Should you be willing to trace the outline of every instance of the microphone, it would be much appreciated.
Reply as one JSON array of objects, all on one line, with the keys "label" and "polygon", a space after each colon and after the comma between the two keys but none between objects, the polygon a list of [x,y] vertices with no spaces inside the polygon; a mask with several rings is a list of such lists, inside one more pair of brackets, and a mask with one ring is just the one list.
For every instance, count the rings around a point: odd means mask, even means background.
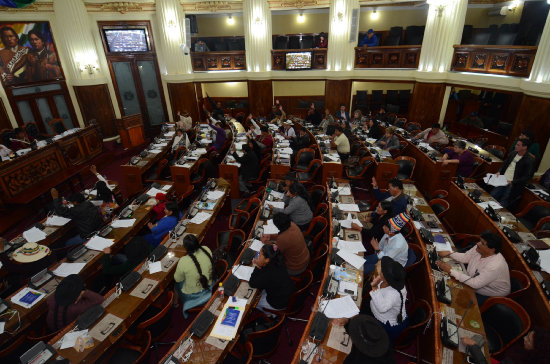
[{"label": "microphone", "polygon": [[456,334],[461,326],[469,310],[472,306],[473,304],[473,300],[470,300],[470,301],[456,329],[454,333],[451,335],[449,336],[452,336]]},{"label": "microphone", "polygon": [[10,138],[10,141],[17,141],[30,145],[31,143],[24,140],[22,140],[14,138]]},{"label": "microphone", "polygon": [[[476,270],[475,274],[464,281],[460,283],[464,283],[463,284],[465,283],[471,279],[475,277],[479,276],[480,273]],[[450,288],[451,293],[452,291],[452,290],[458,287],[458,285],[454,285],[454,286]]]}]

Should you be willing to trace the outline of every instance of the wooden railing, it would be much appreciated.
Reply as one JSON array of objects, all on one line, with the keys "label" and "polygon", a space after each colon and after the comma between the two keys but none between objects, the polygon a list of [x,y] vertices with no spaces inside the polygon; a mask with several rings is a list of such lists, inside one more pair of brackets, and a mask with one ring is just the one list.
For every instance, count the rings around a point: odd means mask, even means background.
[{"label": "wooden railing", "polygon": [[421,45],[412,46],[410,45],[406,45],[402,46],[388,46],[366,47],[355,47],[355,68],[417,68],[421,49]]},{"label": "wooden railing", "polygon": [[272,55],[272,70],[285,70],[286,56],[286,52],[312,52],[312,69],[327,69],[327,48],[316,48],[314,49],[280,49],[271,51]]},{"label": "wooden railing", "polygon": [[231,70],[246,70],[246,56],[244,50],[240,50],[236,51],[229,51],[207,52],[192,52],[191,55],[192,66],[194,71],[208,71]]},{"label": "wooden railing", "polygon": [[520,77],[529,77],[531,69],[535,56],[537,50],[537,46],[517,46],[495,45],[454,45],[454,55],[451,67],[451,70],[455,71],[485,73],[506,75]]}]

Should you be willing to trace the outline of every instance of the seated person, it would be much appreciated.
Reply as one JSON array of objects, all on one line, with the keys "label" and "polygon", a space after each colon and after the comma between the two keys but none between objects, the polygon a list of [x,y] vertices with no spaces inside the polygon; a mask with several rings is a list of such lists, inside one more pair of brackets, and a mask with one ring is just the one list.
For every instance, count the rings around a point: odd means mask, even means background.
[{"label": "seated person", "polygon": [[10,148],[15,152],[19,151],[18,150],[30,148],[31,141],[27,137],[23,129],[18,127],[14,129],[15,135],[15,136],[11,142]]},{"label": "seated person", "polygon": [[163,192],[158,192],[155,197],[156,203],[152,208],[152,209],[154,213],[154,217],[155,221],[159,221],[160,220],[165,216],[165,212],[164,212],[167,201],[166,200],[166,194],[162,193]]},{"label": "seated person", "polygon": [[383,123],[388,123],[389,119],[389,113],[387,113],[385,107],[383,106],[381,106],[378,112],[375,117],[376,120]]},{"label": "seated person", "polygon": [[175,285],[179,298],[183,305],[183,312],[184,318],[188,318],[187,310],[205,303],[209,300],[212,294],[213,274],[214,263],[211,250],[206,246],[201,246],[196,236],[191,234],[184,237],[183,241],[183,245],[188,254],[179,259],[174,275]]},{"label": "seated person", "polygon": [[482,120],[479,117],[477,112],[473,112],[468,116],[458,121],[462,124],[474,126],[478,128],[484,128],[484,124]]},{"label": "seated person", "polygon": [[260,250],[257,258],[254,258],[253,262],[256,267],[252,273],[249,282],[250,287],[262,290],[261,296],[256,308],[264,313],[264,309],[275,310],[283,310],[287,307],[289,299],[294,292],[295,283],[291,280],[286,268],[283,257],[276,244],[266,244]]},{"label": "seated person", "polygon": [[373,238],[379,241],[385,233],[384,234],[383,226],[387,221],[394,216],[393,209],[390,201],[384,200],[377,204],[375,212],[376,213],[369,216],[367,226],[361,226],[355,223],[352,223],[351,228],[357,231],[361,231],[362,235],[362,242],[369,242]]},{"label": "seated person", "polygon": [[[294,138],[290,138],[290,146],[296,154],[301,149],[309,147],[311,143],[308,135],[305,129],[306,128],[301,128],[298,130],[298,134]],[[294,160],[294,158],[291,159]]]},{"label": "seated person", "polygon": [[303,231],[307,230],[313,217],[313,214],[310,207],[310,197],[308,192],[303,185],[297,182],[293,182],[285,194],[288,198],[288,203],[285,202],[286,206],[284,209],[278,208],[274,208],[268,205],[275,213],[282,213],[289,216],[291,221],[295,223]]},{"label": "seated person", "polygon": [[529,130],[523,130],[518,137],[518,138],[512,145],[509,152],[513,152],[515,150],[515,146],[518,140],[523,140],[527,139],[531,141],[530,147],[528,149],[528,153],[529,153],[536,159],[534,160],[538,160],[540,156],[540,147],[539,143],[535,142],[533,133]]},{"label": "seated person", "polygon": [[[173,140],[172,146],[171,150],[173,151],[171,152],[175,152],[181,147],[188,148],[190,143],[187,135],[184,131],[184,130],[179,128],[177,129],[176,130],[176,134]],[[175,156],[173,157],[177,158],[180,156]]]},{"label": "seated person", "polygon": [[466,143],[461,140],[454,142],[454,149],[449,148],[445,149],[445,153],[443,156],[443,160],[442,164],[446,165],[450,163],[457,163],[458,165],[456,173],[457,176],[468,177],[471,175],[474,169],[474,156],[470,151],[466,149]]},{"label": "seated person", "polygon": [[309,122],[315,126],[317,126],[321,123],[322,117],[319,111],[313,107],[308,109],[305,121]]},{"label": "seated person", "polygon": [[330,112],[329,108],[325,109],[325,113],[319,126],[323,131],[323,133],[326,133],[327,131],[327,127],[330,125],[328,124],[333,124],[335,123],[335,119],[334,118]]},{"label": "seated person", "polygon": [[95,165],[91,165],[90,168],[91,173],[95,175],[97,177],[98,181],[101,181],[105,183],[107,187],[111,190],[113,189],[109,184],[106,178],[102,175],[97,172],[97,168]]},{"label": "seated person", "polygon": [[385,150],[389,151],[400,148],[399,138],[395,135],[395,129],[394,127],[390,127],[388,128],[387,128],[384,136],[379,139],[376,143],[377,146]]},{"label": "seated person", "polygon": [[[7,280],[9,285],[16,289],[18,289],[27,283],[30,277],[43,270],[50,267],[57,261],[55,254],[51,254],[51,250],[46,246],[35,243],[31,243],[27,242],[22,246],[14,251],[10,259],[9,253],[4,253],[0,254],[0,261],[8,273]],[[6,291],[6,297],[8,295]]]},{"label": "seated person", "polygon": [[289,216],[283,213],[275,213],[273,216],[273,223],[280,232],[275,236],[267,234],[262,236],[261,241],[268,244],[274,237],[276,246],[277,245],[283,256],[288,273],[292,276],[300,275],[302,273],[307,269],[310,259],[310,255],[303,234],[295,223],[291,221]]},{"label": "seated person", "polygon": [[363,115],[361,111],[361,110],[358,109],[354,111],[352,121],[351,119],[351,124],[355,126],[361,125],[365,123],[367,119]]},{"label": "seated person", "polygon": [[7,147],[2,144],[0,144],[0,158],[5,159],[9,158],[14,155],[14,151]]},{"label": "seated person", "polygon": [[209,52],[210,50],[206,43],[204,41],[199,39],[195,44],[194,47],[194,51],[197,52]]},{"label": "seated person", "polygon": [[372,289],[369,293],[371,297],[370,304],[370,311],[377,320],[382,323],[392,343],[399,335],[408,325],[408,319],[405,304],[407,293],[405,286],[406,280],[406,272],[403,266],[391,258],[386,256],[381,259],[381,270],[380,275],[375,278],[371,284]]},{"label": "seated person", "polygon": [[503,207],[508,209],[513,202],[517,201],[516,196],[521,196],[523,192],[523,188],[533,176],[535,161],[533,157],[531,157],[527,151],[530,146],[530,140],[526,139],[519,139],[516,143],[514,152],[510,153],[502,165],[497,175],[503,174],[508,182],[508,185],[495,187],[491,192],[491,195],[500,202]]},{"label": "seated person", "polygon": [[359,44],[359,47],[370,47],[377,46],[378,44],[378,39],[376,33],[375,35],[373,29],[369,29],[364,37]]},{"label": "seated person", "polygon": [[339,121],[345,120],[343,121],[349,121],[351,120],[349,112],[346,111],[346,107],[345,104],[341,104],[340,107],[340,109],[336,112],[334,118]]},{"label": "seated person", "polygon": [[283,132],[282,132],[285,139],[290,139],[296,136],[295,130],[294,130],[292,121],[288,120],[284,122],[283,123]]},{"label": "seated person", "polygon": [[440,129],[440,125],[438,123],[434,123],[431,128],[428,128],[414,136],[413,139],[420,139],[430,144],[434,143],[438,143],[444,145],[446,145],[450,142],[444,132]]},{"label": "seated person", "polygon": [[100,228],[103,223],[100,211],[93,203],[85,199],[81,193],[75,193],[69,198],[69,202],[74,206],[70,207],[65,200],[60,198],[58,192],[55,188],[51,188],[51,193],[55,213],[61,216],[69,218],[74,221],[77,228],[78,234],[68,240],[65,244],[67,246],[80,244],[84,243],[89,236]]},{"label": "seated person", "polygon": [[451,270],[451,266],[447,263],[440,261],[437,262],[438,267],[443,271],[448,273],[457,280],[466,284],[475,290],[479,307],[489,297],[497,296],[502,297],[507,296],[511,291],[509,268],[507,262],[500,252],[502,247],[502,242],[499,236],[488,230],[481,233],[480,240],[476,245],[465,253],[442,251],[437,253],[442,257],[448,257],[461,263],[467,264],[467,269],[465,274],[456,270]]},{"label": "seated person", "polygon": [[364,129],[367,130],[367,137],[370,138],[378,140],[382,136],[382,132],[378,124],[373,118],[366,120],[365,124],[364,125]]},{"label": "seated person", "polygon": [[260,128],[261,133],[260,135],[256,137],[255,142],[261,146],[259,147],[263,150],[262,151],[266,149],[270,150],[272,148],[273,144],[273,140],[272,136],[269,132],[269,130],[267,126],[262,125]]},{"label": "seated person", "polygon": [[142,236],[135,236],[124,246],[123,251],[125,253],[120,253],[115,255],[111,255],[111,248],[108,247],[103,250],[104,254],[101,258],[102,268],[102,274],[115,279],[118,280],[127,273],[135,268],[139,264],[143,262],[148,256],[151,250],[151,248],[146,239]]},{"label": "seated person", "polygon": [[380,191],[377,184],[376,178],[372,176],[372,180],[373,192],[374,196],[377,201],[382,201],[386,200],[391,202],[392,206],[393,214],[399,214],[406,211],[407,205],[407,196],[403,192],[403,184],[401,180],[394,178],[389,181],[389,186],[388,191],[384,192]]},{"label": "seated person", "polygon": [[77,274],[71,274],[64,278],[59,284],[55,290],[54,294],[50,295],[47,299],[48,312],[46,320],[49,331],[54,332],[62,329],[92,307],[100,304],[104,301],[104,297],[97,293],[86,289],[85,281]]},{"label": "seated person", "polygon": [[192,119],[190,116],[189,112],[186,110],[184,110],[183,114],[179,111],[178,110],[177,115],[179,119],[176,123],[176,127],[177,129],[181,129],[185,132],[186,132],[190,131],[193,127]]},{"label": "seated person", "polygon": [[258,178],[259,171],[260,169],[259,165],[260,163],[256,154],[248,144],[243,144],[242,147],[243,155],[241,158],[236,152],[236,148],[233,143],[233,156],[237,162],[241,164],[239,171],[239,190],[244,193],[250,193],[248,181]]},{"label": "seated person", "polygon": [[349,157],[350,149],[350,145],[348,137],[344,133],[342,126],[335,126],[334,134],[331,140],[331,146],[336,148],[339,155],[343,162],[345,160]]},{"label": "seated person", "polygon": [[164,211],[165,216],[161,219],[155,224],[149,222],[148,226],[151,231],[152,232],[144,236],[152,247],[157,247],[162,240],[164,236],[176,226],[179,219],[180,215],[176,201],[170,201],[166,203]]},{"label": "seated person", "polygon": [[342,364],[391,364],[395,363],[393,351],[388,335],[380,322],[375,318],[371,316],[362,314],[349,319],[345,318],[332,320],[334,326],[343,326],[351,339],[352,346],[351,351],[344,360]]},{"label": "seated person", "polygon": [[410,216],[406,212],[398,215],[386,221],[383,225],[384,234],[380,241],[372,237],[371,244],[375,252],[375,254],[365,256],[364,273],[365,276],[371,273],[375,270],[377,262],[384,257],[389,257],[396,261],[404,267],[406,265],[408,258],[408,244],[405,238],[399,232],[406,224],[410,220]]},{"label": "seated person", "polygon": [[328,44],[328,42],[327,35],[323,32],[321,32],[315,46],[315,48],[327,48]]}]

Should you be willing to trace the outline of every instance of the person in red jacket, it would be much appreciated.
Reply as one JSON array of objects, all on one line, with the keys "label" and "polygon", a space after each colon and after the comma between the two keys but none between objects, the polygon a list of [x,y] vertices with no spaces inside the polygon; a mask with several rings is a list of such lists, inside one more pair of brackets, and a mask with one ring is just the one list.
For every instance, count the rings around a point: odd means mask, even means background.
[{"label": "person in red jacket", "polygon": [[157,203],[152,209],[155,214],[156,220],[158,221],[164,217],[165,215],[164,208],[165,210],[166,200],[166,194],[160,192],[156,194],[155,198],[157,201]]}]

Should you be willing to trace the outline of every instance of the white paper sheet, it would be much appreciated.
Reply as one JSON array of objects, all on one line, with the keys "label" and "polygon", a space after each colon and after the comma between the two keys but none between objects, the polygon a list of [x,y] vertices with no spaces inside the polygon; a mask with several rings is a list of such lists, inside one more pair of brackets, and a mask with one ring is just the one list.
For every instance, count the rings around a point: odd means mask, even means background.
[{"label": "white paper sheet", "polygon": [[23,232],[23,236],[27,242],[38,242],[45,239],[47,235],[41,230],[35,227]]},{"label": "white paper sheet", "polygon": [[175,135],[175,131],[171,131],[164,133],[164,137],[173,137]]},{"label": "white paper sheet", "polygon": [[339,240],[338,243],[338,248],[341,250],[349,251],[350,252],[356,254],[360,252],[365,252],[366,250],[363,245],[362,242],[353,241]]},{"label": "white paper sheet", "polygon": [[249,248],[253,250],[258,251],[263,247],[264,243],[259,240],[255,239],[254,239],[252,243],[250,244]]},{"label": "white paper sheet", "polygon": [[162,265],[161,261],[156,261],[158,262],[150,263],[149,264],[149,273],[152,274],[162,271]]},{"label": "white paper sheet", "polygon": [[131,227],[135,224],[136,220],[135,218],[130,218],[132,219],[118,219],[112,222],[111,226],[114,228],[126,228]]},{"label": "white paper sheet", "polygon": [[217,200],[224,196],[225,192],[224,191],[216,190],[214,191],[209,191],[207,195],[207,198],[210,200]]},{"label": "white paper sheet", "polygon": [[355,254],[345,250],[340,250],[337,252],[337,256],[338,255],[346,261],[357,269],[359,269],[362,267],[366,260],[359,256]]},{"label": "white paper sheet", "polygon": [[359,309],[349,294],[342,297],[331,300],[321,302],[320,307],[321,312],[324,310],[324,314],[329,318],[350,318],[359,314]]},{"label": "white paper sheet", "polygon": [[239,266],[233,266],[232,271],[233,275],[242,280],[249,281],[252,273],[254,271],[254,267],[250,266],[237,265]]},{"label": "white paper sheet", "polygon": [[[11,302],[28,309],[35,305],[37,303],[47,295],[45,293],[34,290],[27,287],[25,287],[19,292],[10,298]],[[29,292],[37,297],[32,303],[28,304],[29,303],[20,302],[20,299],[27,295]]]},{"label": "white paper sheet", "polygon": [[160,148],[168,146],[168,144],[166,143],[161,143],[163,142],[155,144],[154,145],[155,148]]},{"label": "white paper sheet", "polygon": [[356,204],[347,204],[339,203],[338,206],[339,209],[343,211],[358,212],[360,212],[359,206]]},{"label": "white paper sheet", "polygon": [[53,215],[48,217],[45,223],[45,225],[50,226],[63,226],[68,223],[71,219],[55,215]]},{"label": "white paper sheet", "polygon": [[168,185],[164,185],[161,189],[166,192],[173,186],[170,184],[166,184]]},{"label": "white paper sheet", "polygon": [[338,194],[342,196],[351,195],[351,191],[350,187],[337,187],[339,188],[331,189],[331,192],[335,192],[338,191]]},{"label": "white paper sheet", "polygon": [[210,213],[202,212],[202,211],[198,213],[188,222],[195,224],[201,224],[206,221],[208,221],[211,217],[212,216]]},{"label": "white paper sheet", "polygon": [[266,201],[265,204],[268,205],[269,205],[275,208],[284,209],[285,205],[284,202],[280,201]]},{"label": "white paper sheet", "polygon": [[60,350],[70,348],[75,346],[76,342],[79,337],[84,336],[88,334],[88,329],[84,330],[78,331],[72,331],[65,334],[62,340]]},{"label": "white paper sheet", "polygon": [[324,156],[335,162],[339,160],[339,156],[338,155],[328,154]]},{"label": "white paper sheet", "polygon": [[267,224],[263,225],[263,233],[266,234],[277,234],[279,233],[279,229],[275,226],[272,219],[271,219],[267,221]]},{"label": "white paper sheet", "polygon": [[273,191],[273,189],[270,193],[275,199],[282,200],[284,197],[284,193],[276,191]]},{"label": "white paper sheet", "polygon": [[537,252],[539,253],[540,261],[540,265],[542,270],[548,273],[550,273],[550,250],[538,250]]},{"label": "white paper sheet", "polygon": [[436,249],[437,252],[446,251],[453,252],[453,250],[451,244],[446,240],[445,239],[445,244],[434,242],[434,245]]},{"label": "white paper sheet", "polygon": [[147,195],[153,197],[155,197],[157,193],[165,193],[165,191],[155,188],[151,188],[147,191]]},{"label": "white paper sheet", "polygon": [[347,229],[351,229],[351,224],[354,223],[360,226],[362,226],[362,223],[357,219],[353,219],[349,220],[339,220],[340,223],[342,227]]},{"label": "white paper sheet", "polygon": [[102,251],[106,248],[112,246],[115,242],[111,239],[107,239],[97,236],[95,236],[89,240],[86,244],[86,248],[94,250]]},{"label": "white paper sheet", "polygon": [[505,176],[501,175],[497,176],[496,174],[487,173],[487,174],[483,179],[486,184],[497,187],[500,186],[504,186],[508,185],[508,181],[507,181]]},{"label": "white paper sheet", "polygon": [[147,151],[152,154],[158,154],[162,152],[163,151],[158,149],[155,149]]},{"label": "white paper sheet", "polygon": [[64,262],[59,265],[53,272],[53,274],[59,277],[66,277],[69,275],[74,274],[78,274],[83,268],[86,264],[87,263],[66,263]]},{"label": "white paper sheet", "polygon": [[[339,283],[338,290],[338,294],[343,295],[341,296],[348,295],[356,296],[358,291],[358,284],[355,282],[351,282],[343,280],[340,280]],[[346,289],[347,290],[354,292],[350,294],[350,293],[346,292]]]},{"label": "white paper sheet", "polygon": [[483,209],[485,209],[488,207],[486,206],[490,206],[494,209],[501,209],[504,207],[497,202],[493,201],[485,201],[477,204]]}]

